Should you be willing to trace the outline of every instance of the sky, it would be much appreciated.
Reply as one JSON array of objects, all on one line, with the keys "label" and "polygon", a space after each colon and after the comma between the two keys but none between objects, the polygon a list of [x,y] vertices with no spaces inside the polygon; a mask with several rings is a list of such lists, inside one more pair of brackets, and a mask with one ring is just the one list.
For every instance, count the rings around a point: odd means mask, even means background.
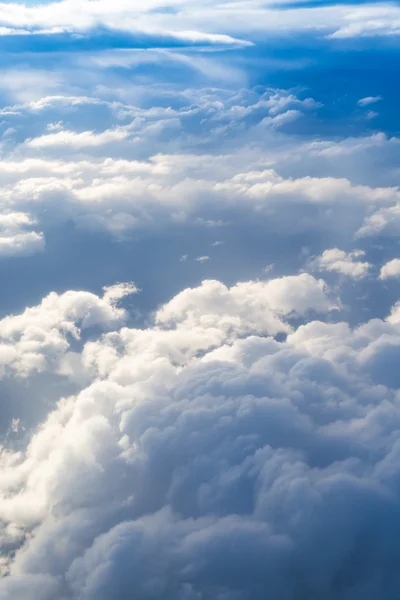
[{"label": "sky", "polygon": [[1,2],[0,8],[0,600],[397,600],[400,581],[400,118],[400,4],[386,1],[298,0],[68,0],[35,2]]}]

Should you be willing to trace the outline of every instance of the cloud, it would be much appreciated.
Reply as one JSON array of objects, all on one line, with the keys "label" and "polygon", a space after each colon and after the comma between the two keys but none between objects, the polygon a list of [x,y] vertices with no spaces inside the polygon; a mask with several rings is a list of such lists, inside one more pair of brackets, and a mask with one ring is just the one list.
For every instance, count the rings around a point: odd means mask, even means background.
[{"label": "cloud", "polygon": [[391,259],[393,260],[387,262],[386,264],[382,266],[380,273],[380,279],[384,280],[389,278],[398,277],[400,276],[400,259]]},{"label": "cloud", "polygon": [[375,5],[363,7],[358,7],[348,10],[343,23],[335,32],[330,35],[331,39],[342,39],[364,37],[396,36],[400,34],[400,24],[398,7],[389,5],[385,6],[380,6],[376,3]]},{"label": "cloud", "polygon": [[44,238],[42,233],[33,231],[26,231],[26,229],[35,225],[35,221],[30,218],[26,213],[18,212],[3,212],[0,216],[0,258],[5,257],[19,255],[28,255],[39,251],[43,251],[44,247]]},{"label": "cloud", "polygon": [[199,262],[203,263],[201,262],[205,262],[211,259],[210,258],[209,256],[200,256],[196,258],[195,257],[195,261]]},{"label": "cloud", "polygon": [[[0,596],[1,600],[125,600],[134,596],[138,600],[399,600],[399,411],[400,307],[395,286],[380,282],[398,274],[399,186],[400,153],[395,103],[389,89],[393,78],[400,11],[396,5],[266,1],[62,0],[58,2],[0,5],[0,45],[3,61],[0,89],[0,274],[3,278],[0,324],[0,390],[3,431],[0,450]],[[140,290],[132,284],[104,285],[133,277],[144,290],[131,307],[129,296]],[[377,121],[369,108],[382,97],[386,98]]]},{"label": "cloud", "polygon": [[128,5],[123,1],[116,1],[113,7],[100,0],[93,2],[86,0],[78,6],[73,0],[64,0],[60,3],[51,2],[37,6],[32,6],[20,4],[17,12],[7,4],[1,4],[2,11],[0,35],[44,35],[55,36],[65,34],[85,33],[89,36],[98,29],[104,29],[109,32],[129,32],[134,40],[136,35],[141,40],[147,37],[151,46],[157,38],[159,45],[161,40],[181,41],[186,44],[214,44],[222,46],[226,45],[251,46],[252,42],[236,38],[226,33],[216,33],[190,27],[192,21],[186,20],[187,28],[183,22],[183,27],[178,29],[166,19],[162,19],[162,11],[158,12],[153,10],[153,6]]},{"label": "cloud", "polygon": [[358,250],[347,253],[337,248],[332,248],[323,252],[323,254],[312,261],[312,265],[317,269],[321,271],[335,271],[343,275],[357,279],[366,276],[371,267],[371,264],[356,259],[364,256],[365,252]]},{"label": "cloud", "polygon": [[3,256],[28,255],[40,251],[44,250],[44,243],[43,234],[35,232],[25,232],[23,233],[10,233],[0,234],[0,257]]},{"label": "cloud", "polygon": [[1,6],[1,31],[6,35],[35,35],[40,34],[53,35],[84,33],[88,34],[97,28],[104,28],[112,32],[124,32],[141,37],[148,36],[150,44],[156,45],[154,38],[162,39],[181,40],[187,44],[192,44],[245,45],[251,43],[251,38],[261,31],[267,31],[271,34],[287,31],[300,32],[306,30],[322,31],[334,38],[397,35],[399,31],[399,12],[397,6],[378,3],[366,6],[361,5],[349,6],[326,4],[310,7],[305,3],[299,2],[289,6],[287,2],[269,3],[257,2],[228,2],[221,0],[212,7],[207,3],[190,2],[190,10],[185,10],[184,2],[151,3],[145,6],[136,3],[127,5],[126,1],[118,0],[111,6],[103,0],[90,1],[86,0],[77,5],[73,0],[64,0],[58,3],[53,2],[36,6],[20,4],[17,11],[15,5],[5,4]]},{"label": "cloud", "polygon": [[[340,174],[348,162],[365,160],[365,152],[396,152],[396,140],[377,135],[370,138],[344,141],[334,146],[328,142],[313,142],[303,146],[288,134],[278,136],[272,129],[260,138],[259,147],[265,154],[265,161],[260,164],[259,153],[245,143],[259,135],[258,126],[265,121],[265,111],[284,115],[285,95],[269,92],[263,95],[265,107],[256,98],[248,104],[254,117],[259,112],[256,123],[247,123],[248,112],[238,111],[237,122],[239,137],[218,155],[211,153],[195,154],[193,144],[199,137],[190,136],[187,113],[196,113],[196,119],[210,111],[208,100],[202,107],[203,98],[188,111],[135,110],[129,107],[101,105],[101,109],[111,110],[115,121],[115,111],[132,111],[133,121],[127,125],[113,125],[102,132],[63,130],[29,138],[18,146],[0,166],[4,183],[0,196],[0,201],[5,210],[28,212],[32,221],[42,231],[52,215],[58,222],[71,220],[81,227],[104,229],[113,235],[122,236],[139,229],[148,231],[168,222],[184,222],[215,226],[229,226],[233,211],[251,212],[264,221],[266,227],[291,233],[322,228],[331,231],[333,244],[339,244],[343,236],[374,234],[396,219],[399,192],[395,186],[358,185]],[[10,107],[11,111],[44,111],[68,107],[78,110],[92,110],[93,104],[74,98],[48,99],[32,107]],[[331,170],[337,166],[338,177],[304,175],[315,160],[323,170],[327,160]],[[223,102],[219,100],[210,117],[215,126],[228,117]],[[159,145],[168,152],[152,153],[154,144]],[[219,135],[213,134],[208,143],[218,143]],[[131,157],[134,148],[141,151],[137,159]],[[186,152],[180,153],[188,140],[192,139]],[[352,215],[347,214],[349,202],[352,207]],[[300,174],[296,177],[290,176],[294,169]],[[268,147],[268,142],[276,149],[272,152]]]},{"label": "cloud", "polygon": [[[328,290],[323,280],[318,280],[308,274],[304,273],[297,276],[289,276],[265,281],[239,283],[229,289],[219,281],[204,281],[199,288],[189,288],[179,294],[170,302],[156,313],[156,322],[161,324],[172,323],[186,323],[191,326],[206,315],[208,324],[214,323],[220,327],[224,322],[228,326],[238,327],[246,332],[260,330],[263,322],[265,326],[265,332],[289,331],[287,327],[277,320],[277,315],[289,315],[293,313],[303,315],[312,310],[326,312],[334,309],[336,305],[327,295]],[[241,314],[244,306],[246,311]]]},{"label": "cloud", "polygon": [[382,100],[382,97],[380,96],[370,96],[363,98],[359,99],[357,104],[362,107],[368,106],[372,104],[376,103]]},{"label": "cloud", "polygon": [[109,328],[123,322],[127,315],[124,309],[117,307],[118,300],[138,291],[133,285],[120,284],[105,288],[103,298],[89,292],[69,291],[60,295],[54,292],[50,294],[37,306],[28,308],[20,315],[7,316],[0,321],[0,370],[3,375],[11,369],[23,377],[35,372],[41,372],[47,369],[57,371],[57,366],[60,359],[70,347],[71,339],[80,340],[81,330],[94,327]]},{"label": "cloud", "polygon": [[292,122],[296,120],[302,116],[301,112],[297,110],[289,110],[274,116],[269,116],[264,118],[260,124],[261,126],[263,125],[274,128],[278,128],[284,125]]},{"label": "cloud", "polygon": [[100,146],[125,139],[129,134],[129,132],[121,129],[116,129],[99,133],[99,134],[89,131],[78,133],[71,131],[60,131],[56,133],[49,134],[38,137],[39,138],[30,139],[25,142],[28,147],[35,148],[39,148],[71,146],[75,148],[80,148]]},{"label": "cloud", "polygon": [[379,116],[379,113],[375,111],[368,111],[365,116],[366,121],[367,120],[370,120],[375,118]]},{"label": "cloud", "polygon": [[[32,600],[62,597],[68,600],[126,599],[134,588],[138,598],[192,599],[214,595],[227,598],[247,597],[264,598],[266,592],[290,600],[303,594],[357,599],[370,589],[370,598],[384,586],[388,600],[396,599],[398,546],[398,418],[396,382],[381,365],[396,359],[400,337],[397,321],[376,319],[353,329],[346,323],[311,322],[292,328],[279,319],[293,312],[302,314],[311,307],[330,309],[322,283],[307,274],[263,282],[245,282],[229,288],[218,282],[205,282],[200,287],[182,291],[156,313],[154,323],[140,329],[122,328],[86,342],[76,358],[91,379],[76,396],[64,398],[32,437],[26,451],[3,453],[0,508],[3,544],[14,551],[2,563],[7,575],[0,580],[1,595],[7,600],[15,596]],[[93,299],[95,307],[102,306],[98,321],[113,320],[116,311],[103,299]],[[87,313],[88,297],[67,295],[56,303],[73,300],[85,309],[74,313],[74,318]],[[277,341],[268,335],[283,329],[290,332],[286,341]],[[116,299],[130,288],[107,289],[106,296]],[[65,320],[65,312],[57,310],[59,322]]]},{"label": "cloud", "polygon": [[47,95],[56,94],[63,87],[63,75],[59,72],[48,72],[37,68],[27,69],[24,65],[19,68],[18,65],[11,69],[3,68],[1,72],[0,89],[7,92],[11,97],[14,102],[25,103],[29,103],[40,102],[41,98]]},{"label": "cloud", "polygon": [[55,123],[49,123],[47,126],[47,130],[50,131],[57,131],[61,129],[63,129],[63,121],[61,120]]}]

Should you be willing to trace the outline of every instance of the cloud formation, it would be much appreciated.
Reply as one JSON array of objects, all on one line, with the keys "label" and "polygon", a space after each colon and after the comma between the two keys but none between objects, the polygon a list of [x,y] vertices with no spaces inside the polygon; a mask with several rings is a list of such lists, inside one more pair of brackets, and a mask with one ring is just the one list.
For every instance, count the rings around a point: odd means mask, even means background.
[{"label": "cloud formation", "polygon": [[276,3],[250,2],[227,2],[222,0],[212,5],[191,0],[188,5],[181,1],[151,2],[145,5],[118,0],[111,6],[105,0],[83,1],[78,4],[72,0],[63,0],[34,6],[23,4],[15,5],[6,3],[1,5],[0,34],[4,36],[73,33],[83,33],[102,27],[108,30],[175,40],[190,44],[245,45],[251,43],[246,37],[265,30],[274,33],[284,30],[299,31],[310,29],[320,30],[335,39],[365,36],[394,36],[400,34],[398,6],[379,3],[354,6],[323,4],[311,7],[302,2],[289,3],[285,0]]},{"label": "cloud formation", "polygon": [[387,262],[386,264],[382,266],[380,273],[380,278],[382,279],[386,279],[400,276],[400,259],[391,259],[393,260]]},{"label": "cloud formation", "polygon": [[396,4],[291,1],[105,0],[62,0],[58,2],[0,4],[0,284],[0,600],[386,600],[399,600],[399,413],[400,303],[398,298],[400,205],[397,78],[400,13]]},{"label": "cloud formation", "polygon": [[[185,290],[158,311],[153,324],[144,329],[123,328],[87,342],[75,360],[92,380],[77,396],[63,399],[32,438],[26,452],[3,453],[0,512],[4,547],[15,550],[12,558],[2,560],[8,575],[0,581],[3,598],[46,599],[54,595],[67,599],[126,599],[134,588],[138,598],[264,597],[266,592],[291,600],[305,595],[355,599],[384,589],[388,600],[397,597],[397,550],[397,382],[381,361],[396,360],[400,339],[396,308],[386,321],[374,320],[353,330],[344,322],[331,324],[315,321],[294,328],[280,318],[312,309],[329,310],[322,283],[305,274],[292,278],[238,284],[229,290],[218,282],[204,282],[200,288]],[[114,320],[116,310],[107,303],[131,288],[113,288],[94,303],[99,309],[97,322]],[[68,294],[62,301],[72,298],[87,310],[87,296]],[[286,342],[268,336],[280,330],[289,332]],[[57,310],[59,330],[64,327],[65,311]]]},{"label": "cloud formation", "polygon": [[321,271],[335,271],[343,275],[354,278],[360,278],[366,276],[371,266],[368,262],[364,262],[358,259],[364,256],[365,252],[358,250],[347,253],[337,248],[334,248],[324,251],[322,255],[316,258],[313,262],[313,266]]},{"label": "cloud formation", "polygon": [[[104,229],[117,236],[129,235],[133,231],[154,229],[166,223],[188,222],[207,225],[229,222],[233,211],[248,213],[249,209],[267,225],[287,231],[328,228],[334,245],[340,244],[345,221],[347,238],[376,234],[387,228],[397,231],[399,192],[390,173],[380,172],[381,185],[367,184],[352,180],[365,160],[374,163],[375,154],[385,152],[392,158],[398,150],[398,140],[378,134],[365,138],[347,139],[336,145],[329,141],[301,142],[288,131],[275,130],[291,122],[293,116],[305,118],[321,109],[320,104],[308,96],[304,100],[291,93],[267,89],[250,93],[222,90],[184,93],[182,108],[154,106],[148,108],[92,98],[54,96],[26,104],[10,106],[2,111],[11,123],[34,115],[42,125],[39,135],[30,135],[19,143],[13,139],[6,142],[7,159],[2,162],[0,170],[4,184],[0,194],[0,202],[4,210],[24,213],[25,221],[38,229],[27,236],[30,251],[40,248],[46,237],[46,227],[50,215],[59,222],[72,220],[80,227]],[[106,129],[83,131],[79,121],[86,120],[95,107],[106,115]],[[54,112],[71,114],[76,121],[76,129],[59,126],[56,132],[48,130]],[[192,131],[194,121],[205,126],[195,135]],[[310,164],[319,166],[316,176],[309,176]],[[336,176],[328,175],[327,166],[336,172]],[[204,146],[204,152],[197,152],[199,142]],[[160,152],[154,154],[154,144]],[[291,218],[297,211],[298,219]]]},{"label": "cloud formation", "polygon": [[48,369],[57,371],[59,358],[69,349],[71,339],[79,340],[82,329],[97,327],[106,328],[111,328],[125,319],[127,312],[117,306],[118,301],[130,294],[137,292],[135,285],[121,284],[105,288],[102,298],[88,292],[81,292],[69,291],[61,295],[54,292],[50,293],[38,306],[28,308],[20,315],[7,316],[0,321],[0,366],[3,377],[11,368],[20,376],[26,376],[34,372],[41,372]]},{"label": "cloud formation", "polygon": [[26,229],[35,225],[35,221],[28,215],[22,212],[3,212],[0,216],[0,257],[31,254],[31,253],[43,251],[44,247],[44,238],[42,232],[30,231]]}]

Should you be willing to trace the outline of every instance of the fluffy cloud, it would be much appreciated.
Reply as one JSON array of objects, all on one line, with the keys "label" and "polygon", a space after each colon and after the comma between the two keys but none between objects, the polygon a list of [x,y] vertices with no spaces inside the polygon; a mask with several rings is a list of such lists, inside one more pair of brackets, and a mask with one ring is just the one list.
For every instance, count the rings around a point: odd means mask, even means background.
[{"label": "fluffy cloud", "polygon": [[[355,184],[343,176],[304,176],[310,163],[302,167],[286,148],[291,137],[268,132],[269,142],[276,148],[274,161],[271,149],[266,149],[265,161],[261,161],[254,152],[234,151],[218,154],[194,154],[189,147],[186,154],[174,153],[146,154],[139,159],[129,157],[135,147],[143,149],[144,139],[168,139],[167,145],[186,142],[189,131],[185,132],[187,114],[174,113],[163,119],[156,110],[156,116],[136,117],[131,125],[109,128],[102,133],[63,131],[30,138],[1,163],[0,170],[4,184],[0,194],[0,204],[3,210],[25,212],[42,230],[51,214],[56,220],[73,221],[81,226],[103,228],[118,236],[136,229],[147,229],[168,222],[229,222],[233,210],[248,213],[249,208],[268,225],[293,233],[321,228],[336,233],[335,243],[339,242],[345,228],[347,237],[377,233],[390,227],[398,228],[399,190],[394,186],[377,187]],[[298,149],[315,160],[328,161],[331,169],[338,165],[338,175],[349,157],[361,150],[382,148],[382,142],[395,150],[396,141],[375,136],[372,140],[359,140],[355,148],[350,141],[334,148],[331,144],[320,142]],[[240,137],[231,143],[241,145],[244,124],[251,136],[258,135],[258,126],[265,127],[265,111],[277,119],[288,102],[293,104],[293,97],[268,93],[266,99],[249,105],[253,118],[257,116],[257,124],[246,124],[247,112],[239,111],[236,117]],[[219,108],[210,117],[217,129],[235,105],[227,110]],[[210,108],[203,109],[200,105],[190,110],[206,114]],[[123,155],[110,158],[109,143],[114,151]],[[289,173],[300,170],[299,176],[293,177]],[[287,173],[286,178],[279,173],[280,169]],[[349,202],[352,208],[349,216]]]},{"label": "fluffy cloud", "polygon": [[82,329],[97,327],[108,328],[122,322],[126,316],[125,310],[117,306],[118,301],[127,295],[137,291],[135,286],[123,284],[105,288],[103,298],[88,292],[78,292],[70,291],[60,295],[53,292],[43,299],[40,305],[27,309],[20,315],[8,316],[0,320],[0,368],[3,375],[11,369],[16,371],[19,376],[26,376],[34,372],[40,372],[46,369],[57,370],[58,363],[63,354],[68,350],[72,339],[78,340]]},{"label": "fluffy cloud", "polygon": [[25,230],[34,226],[35,222],[28,214],[20,212],[8,212],[4,211],[0,216],[0,258],[4,257],[19,255],[25,255],[44,250],[44,238],[41,232]]},{"label": "fluffy cloud", "polygon": [[393,260],[387,262],[386,264],[382,266],[380,273],[380,279],[386,279],[394,277],[399,277],[400,275],[400,259],[391,259]]},{"label": "fluffy cloud", "polygon": [[[167,108],[152,104],[148,107],[81,96],[56,96],[8,107],[4,112],[11,124],[25,116],[38,115],[43,124],[43,133],[28,136],[24,143],[8,147],[9,155],[0,167],[4,185],[0,199],[5,207],[27,212],[40,223],[52,216],[86,226],[103,228],[117,235],[124,235],[132,230],[156,227],[167,222],[228,223],[234,210],[248,213],[248,207],[260,218],[288,232],[325,227],[338,233],[334,244],[339,243],[345,221],[347,237],[372,230],[370,224],[378,219],[382,227],[386,227],[383,215],[395,210],[399,199],[395,174],[375,170],[371,183],[360,185],[357,180],[373,172],[377,154],[390,154],[387,163],[392,164],[398,151],[396,138],[388,139],[381,134],[334,143],[321,140],[309,143],[277,130],[281,126],[288,126],[293,115],[309,115],[320,109],[320,105],[310,97],[303,99],[281,90],[241,91],[233,94],[230,90],[188,90],[179,93]],[[100,110],[106,129],[82,131],[82,120],[86,121],[94,110]],[[76,127],[49,133],[47,126],[65,113],[76,123]],[[380,178],[382,184],[376,188],[375,180]],[[315,169],[316,175],[309,177],[310,169]],[[349,217],[349,202],[353,208]],[[361,168],[367,162],[369,169]]]},{"label": "fluffy cloud", "polygon": [[[0,514],[2,543],[6,551],[0,588],[2,597],[46,600],[56,596],[68,600],[126,600],[134,589],[138,598],[264,598],[266,593],[289,600],[301,597],[373,598],[384,588],[387,600],[395,600],[398,587],[398,444],[399,402],[397,373],[381,366],[398,358],[400,331],[395,308],[388,320],[372,320],[353,330],[345,323],[313,321],[291,328],[281,317],[330,307],[322,283],[305,273],[297,277],[238,284],[228,289],[219,282],[205,282],[199,287],[183,291],[156,312],[153,323],[141,329],[123,328],[87,342],[74,361],[91,379],[76,396],[63,399],[33,436],[26,451],[2,453]],[[90,301],[97,309],[95,321],[110,324],[118,310],[110,304],[131,288],[112,287],[101,300],[80,294],[58,297],[58,304],[75,308],[56,310],[58,323],[87,318]],[[21,329],[26,315],[12,318],[7,331]],[[277,341],[269,334],[287,330],[287,341]]]},{"label": "fluffy cloud", "polygon": [[[306,273],[296,276],[288,276],[264,282],[254,282],[240,283],[229,289],[221,283],[216,281],[204,281],[201,287],[186,290],[177,295],[174,299],[156,313],[156,323],[187,323],[192,327],[194,323],[200,323],[206,318],[208,323],[214,322],[220,326],[224,319],[243,324],[244,328],[243,332],[260,329],[265,322],[265,332],[276,333],[281,330],[282,324],[276,321],[277,315],[288,315],[292,313],[303,315],[312,310],[325,312],[334,308],[334,304],[327,298],[325,281],[317,279]],[[245,306],[245,313],[241,312]]]},{"label": "fluffy cloud", "polygon": [[[0,600],[164,600],[361,600],[397,600],[399,585],[399,409],[400,307],[395,287],[365,275],[381,271],[380,280],[398,275],[397,243],[400,223],[399,140],[385,74],[390,72],[394,43],[342,39],[398,35],[400,14],[397,6],[245,0],[239,2],[62,0],[45,4],[0,4],[0,46],[4,49],[0,86],[0,268],[6,306],[31,306],[14,315],[0,305],[0,386],[4,435],[0,454]],[[144,289],[131,312],[127,296],[139,290],[132,284],[117,284],[99,291],[105,282],[134,278]],[[356,67],[364,45],[368,48],[368,75]],[[382,97],[386,97],[379,119],[367,108]],[[342,71],[345,45],[348,51],[339,93],[335,77]],[[374,79],[374,62],[379,66],[379,86]],[[256,84],[273,81],[273,90]]]},{"label": "fluffy cloud", "polygon": [[357,260],[365,255],[364,251],[357,250],[347,253],[337,248],[333,248],[324,251],[322,255],[316,258],[312,263],[315,268],[321,271],[335,271],[343,275],[354,278],[360,278],[366,276],[371,267],[370,263]]}]

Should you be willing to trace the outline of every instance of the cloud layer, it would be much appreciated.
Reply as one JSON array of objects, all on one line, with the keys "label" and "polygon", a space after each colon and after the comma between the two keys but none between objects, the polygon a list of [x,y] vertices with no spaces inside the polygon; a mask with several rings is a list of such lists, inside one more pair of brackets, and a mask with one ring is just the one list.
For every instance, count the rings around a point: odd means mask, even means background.
[{"label": "cloud layer", "polygon": [[[317,320],[295,327],[282,320],[296,312],[331,309],[322,283],[305,274],[297,277],[239,284],[229,290],[218,282],[204,282],[199,288],[185,290],[158,311],[153,324],[144,329],[123,328],[86,343],[79,354],[66,351],[63,361],[76,366],[69,376],[85,375],[91,381],[75,396],[63,399],[33,436],[25,452],[3,453],[0,508],[3,546],[14,558],[3,557],[3,567],[9,575],[0,582],[1,597],[87,599],[127,599],[134,589],[138,598],[265,597],[266,593],[289,600],[301,597],[372,598],[383,589],[388,600],[397,595],[398,468],[397,463],[398,382],[389,364],[397,360],[400,337],[398,308],[384,321],[375,319],[353,330],[345,323],[328,324]],[[108,290],[104,300],[94,300],[98,316],[94,319],[89,297],[76,292],[58,300],[60,306],[74,302],[73,319],[101,323],[121,318],[107,302],[132,289],[125,287]],[[21,320],[40,318],[41,306],[2,325],[3,335],[19,328]],[[65,328],[65,309],[57,309],[54,326]],[[268,336],[280,331],[289,333],[281,343]]]},{"label": "cloud layer", "polygon": [[0,600],[398,600],[400,503],[399,492],[400,355],[399,244],[400,225],[398,79],[399,6],[387,3],[219,1],[62,0],[58,2],[0,4],[0,375]]},{"label": "cloud layer", "polygon": [[366,6],[326,5],[322,2],[312,7],[302,2],[289,3],[284,0],[276,3],[250,2],[233,2],[199,3],[195,1],[185,2],[179,1],[141,3],[118,0],[111,6],[104,0],[87,0],[78,3],[73,0],[64,0],[35,6],[23,4],[1,4],[1,36],[12,35],[52,34],[86,32],[99,28],[105,28],[129,33],[169,38],[188,44],[246,44],[246,40],[231,37],[240,33],[249,35],[266,31],[274,33],[279,29],[297,31],[315,28],[336,39],[357,37],[394,36],[400,33],[398,6],[388,3],[372,3]]}]

